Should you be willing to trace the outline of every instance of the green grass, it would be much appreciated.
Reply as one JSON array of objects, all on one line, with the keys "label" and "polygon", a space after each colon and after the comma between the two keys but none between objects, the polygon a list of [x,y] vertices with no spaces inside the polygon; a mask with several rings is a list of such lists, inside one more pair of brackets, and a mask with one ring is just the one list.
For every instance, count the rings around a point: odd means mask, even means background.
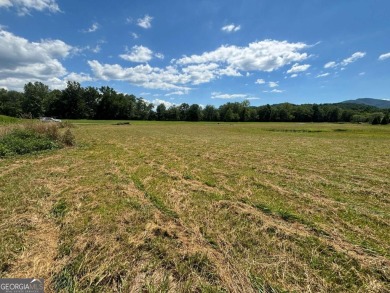
[{"label": "green grass", "polygon": [[9,124],[17,123],[20,122],[20,121],[21,120],[16,118],[3,115],[0,115],[0,125]]},{"label": "green grass", "polygon": [[45,277],[48,291],[79,292],[257,292],[389,292],[390,258],[390,126],[314,123],[200,123],[132,121],[130,125],[113,125],[122,121],[74,121],[78,127],[72,129],[78,146],[31,155],[7,157],[0,160],[0,205],[1,209],[0,232],[0,277],[13,277],[21,274]]}]

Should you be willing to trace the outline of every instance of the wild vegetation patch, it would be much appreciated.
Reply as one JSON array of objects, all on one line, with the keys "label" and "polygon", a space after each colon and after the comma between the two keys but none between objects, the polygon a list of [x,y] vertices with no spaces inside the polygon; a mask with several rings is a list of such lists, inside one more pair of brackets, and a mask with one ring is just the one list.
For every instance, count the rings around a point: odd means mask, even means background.
[{"label": "wild vegetation patch", "polygon": [[58,149],[64,146],[72,146],[75,144],[75,140],[74,136],[68,127],[62,132],[60,130],[60,126],[55,123],[25,122],[24,124],[2,127],[0,135],[0,157],[16,155],[21,155],[40,151]]}]

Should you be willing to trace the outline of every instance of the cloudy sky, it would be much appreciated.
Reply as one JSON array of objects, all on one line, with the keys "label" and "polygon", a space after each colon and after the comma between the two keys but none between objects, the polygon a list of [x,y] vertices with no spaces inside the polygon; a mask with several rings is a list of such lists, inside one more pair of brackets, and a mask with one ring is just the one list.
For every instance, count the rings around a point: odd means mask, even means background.
[{"label": "cloudy sky", "polygon": [[121,92],[133,94],[155,102],[212,104],[216,105],[248,99],[252,105],[272,104],[281,102],[302,103],[325,103],[365,97],[384,99],[390,99],[390,0],[342,0],[338,1],[312,0],[191,0],[117,0],[113,1],[89,0],[0,0],[0,87],[19,90],[29,81],[41,81],[53,88],[65,88],[67,80],[75,80],[86,86],[110,86]]}]

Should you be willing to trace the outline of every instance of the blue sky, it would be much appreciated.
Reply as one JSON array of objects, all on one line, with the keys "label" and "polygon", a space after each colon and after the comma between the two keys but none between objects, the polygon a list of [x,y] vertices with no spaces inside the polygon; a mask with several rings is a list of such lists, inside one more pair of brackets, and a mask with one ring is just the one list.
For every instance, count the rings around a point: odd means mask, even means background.
[{"label": "blue sky", "polygon": [[29,81],[40,81],[54,88],[64,89],[68,80],[78,81],[84,86],[111,86],[119,92],[134,94],[157,104],[163,102],[167,104],[193,103],[218,105],[249,99],[252,105],[272,104],[281,102],[302,103],[326,103],[366,97],[390,100],[390,0],[342,0],[338,1],[304,0],[289,1],[285,0],[213,0],[170,0],[166,1],[150,0],[80,1],[66,0],[0,0],[0,87],[19,90]]}]

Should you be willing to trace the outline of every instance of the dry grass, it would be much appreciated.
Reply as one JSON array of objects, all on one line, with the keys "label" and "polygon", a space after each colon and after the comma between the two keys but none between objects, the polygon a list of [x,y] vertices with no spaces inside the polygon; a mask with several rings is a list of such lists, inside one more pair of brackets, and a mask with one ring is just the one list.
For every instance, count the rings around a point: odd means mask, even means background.
[{"label": "dry grass", "polygon": [[285,291],[328,292],[389,292],[390,270],[390,213],[389,204],[390,182],[389,157],[390,128],[385,126],[314,124],[262,124],[142,123],[126,126],[82,124],[74,130],[79,146],[38,155],[0,160],[0,223],[0,277],[31,276],[46,278],[49,291],[122,292],[281,292]]}]

